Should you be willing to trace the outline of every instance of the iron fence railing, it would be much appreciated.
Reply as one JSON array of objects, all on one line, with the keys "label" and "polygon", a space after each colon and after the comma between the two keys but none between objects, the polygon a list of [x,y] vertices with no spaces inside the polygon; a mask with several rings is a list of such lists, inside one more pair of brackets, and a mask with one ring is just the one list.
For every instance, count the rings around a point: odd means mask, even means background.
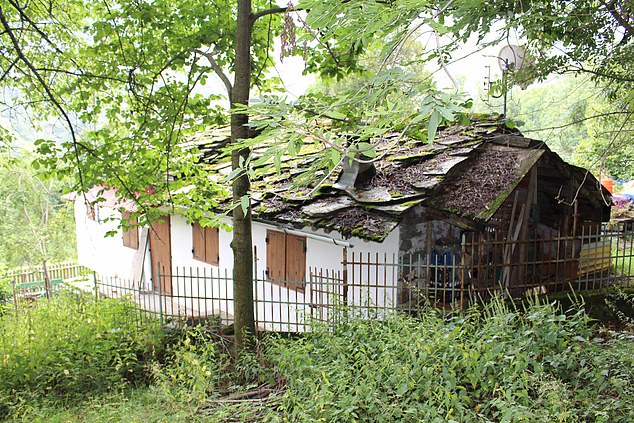
[{"label": "iron fence railing", "polygon": [[[314,321],[334,323],[350,315],[379,319],[396,312],[418,313],[428,303],[447,308],[462,308],[474,301],[486,298],[494,294],[521,296],[528,292],[542,294],[571,289],[582,291],[603,288],[609,285],[632,286],[634,279],[634,234],[628,225],[616,225],[599,228],[582,228],[576,236],[556,236],[548,238],[512,241],[496,238],[495,234],[484,236],[463,237],[459,246],[432,249],[423,254],[399,255],[344,252],[341,263],[334,269],[308,269],[305,281],[271,281],[263,274],[256,273],[253,287],[256,327],[262,331],[299,332],[308,331]],[[139,305],[141,318],[157,318],[165,322],[209,322],[229,326],[234,320],[233,278],[228,271],[215,268],[190,268],[174,267],[171,273],[159,272],[156,281],[140,282],[93,274],[87,279],[73,282],[74,287],[94,293],[96,298],[127,298]]]}]

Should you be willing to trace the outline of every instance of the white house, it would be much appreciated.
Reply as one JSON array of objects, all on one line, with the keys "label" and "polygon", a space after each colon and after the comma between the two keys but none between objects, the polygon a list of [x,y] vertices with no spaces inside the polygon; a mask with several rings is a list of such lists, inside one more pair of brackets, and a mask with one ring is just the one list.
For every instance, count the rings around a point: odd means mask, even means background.
[{"label": "white house", "polygon": [[[422,291],[441,303],[464,302],[467,297],[501,284],[513,290],[513,281],[522,281],[521,290],[542,284],[565,273],[567,278],[576,278],[577,268],[558,269],[560,251],[526,249],[529,240],[560,234],[574,234],[582,227],[593,227],[609,219],[610,209],[605,191],[591,174],[564,162],[541,142],[530,140],[494,121],[440,130],[434,144],[399,136],[396,148],[389,139],[377,145],[379,160],[369,165],[354,161],[328,174],[320,186],[298,187],[293,184],[294,175],[311,160],[302,154],[283,163],[281,174],[252,182],[253,240],[255,255],[257,317],[263,327],[279,328],[282,323],[300,323],[306,315],[319,316],[333,300],[368,309],[394,307],[416,300]],[[79,262],[101,274],[128,280],[147,292],[159,292],[177,298],[212,298],[213,309],[227,316],[233,315],[231,274],[233,262],[230,231],[202,227],[177,214],[153,223],[151,228],[135,228],[122,233],[115,221],[104,221],[104,217],[120,217],[119,211],[134,206],[115,203],[113,191],[96,188],[75,199]],[[499,251],[483,242],[490,238],[511,242]],[[212,140],[206,145],[204,136],[199,142],[206,152],[220,151]],[[527,266],[528,260],[553,261],[555,266]],[[91,206],[100,189],[105,200]],[[118,231],[115,237],[103,236],[113,230]],[[214,156],[204,155],[212,165]]]}]

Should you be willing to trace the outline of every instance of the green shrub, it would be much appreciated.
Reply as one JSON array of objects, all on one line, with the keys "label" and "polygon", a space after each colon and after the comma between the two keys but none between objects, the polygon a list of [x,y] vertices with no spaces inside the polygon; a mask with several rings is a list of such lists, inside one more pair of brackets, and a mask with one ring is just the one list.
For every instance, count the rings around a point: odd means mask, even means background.
[{"label": "green shrub", "polygon": [[145,362],[153,358],[156,347],[160,345],[161,333],[158,325],[149,324],[141,328],[137,325],[137,308],[132,302],[125,300],[103,300],[95,303],[89,295],[67,293],[50,300],[40,300],[35,307],[26,309],[19,314],[9,313],[0,319],[0,417],[18,411],[23,405],[43,398],[65,402],[87,398],[95,394],[113,390],[143,378],[145,373]]},{"label": "green shrub", "polygon": [[[0,277],[0,307],[12,298],[12,294],[13,292],[11,284],[11,280],[8,278],[4,278]],[[0,272],[2,269],[0,267]],[[1,315],[1,310],[0,313]]]},{"label": "green shrub", "polygon": [[185,328],[178,343],[168,348],[162,364],[155,361],[152,367],[154,378],[153,387],[156,393],[168,400],[172,406],[195,408],[201,406],[206,399],[215,392],[218,385],[223,365],[223,357],[219,353],[215,343],[210,340],[202,327]]},{"label": "green shrub", "polygon": [[282,408],[291,421],[558,421],[630,421],[634,416],[634,342],[626,336],[596,336],[586,315],[577,309],[565,314],[554,305],[535,302],[522,311],[512,310],[502,301],[495,301],[482,308],[473,308],[463,315],[443,316],[430,309],[418,319],[396,316],[384,322],[353,320],[334,329],[319,327],[302,339],[279,340],[272,344],[268,353],[288,387]]}]

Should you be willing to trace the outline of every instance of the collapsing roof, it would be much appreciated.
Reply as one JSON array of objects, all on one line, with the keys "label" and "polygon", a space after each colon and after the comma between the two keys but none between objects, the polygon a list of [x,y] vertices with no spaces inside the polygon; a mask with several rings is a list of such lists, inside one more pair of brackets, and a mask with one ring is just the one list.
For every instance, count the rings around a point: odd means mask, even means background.
[{"label": "collapsing roof", "polygon": [[[253,214],[255,219],[280,223],[299,228],[311,227],[337,231],[343,235],[382,241],[397,226],[404,214],[414,207],[423,206],[477,225],[484,225],[494,214],[532,168],[546,156],[555,191],[547,193],[560,202],[570,201],[578,195],[586,197],[597,207],[608,205],[595,178],[584,170],[567,164],[541,142],[523,137],[518,131],[507,129],[498,122],[483,122],[465,126],[448,127],[439,131],[433,144],[417,139],[402,137],[400,133],[386,136],[374,144],[377,160],[347,160],[328,174],[315,175],[314,181],[306,186],[298,186],[293,179],[316,159],[308,152],[302,151],[295,157],[286,159],[282,164],[280,173],[261,177],[252,183],[253,199]],[[215,161],[213,151],[218,151],[217,146],[225,142],[226,137],[201,138],[198,142],[202,147],[204,159],[209,163]]]}]

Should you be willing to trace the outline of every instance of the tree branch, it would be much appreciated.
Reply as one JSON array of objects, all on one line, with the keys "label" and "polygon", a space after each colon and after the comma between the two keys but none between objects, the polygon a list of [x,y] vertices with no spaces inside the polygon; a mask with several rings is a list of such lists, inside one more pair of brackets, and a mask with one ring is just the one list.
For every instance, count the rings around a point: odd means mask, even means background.
[{"label": "tree branch", "polygon": [[539,132],[556,129],[559,129],[575,125],[581,123],[585,121],[599,118],[604,117],[616,115],[629,115],[631,112],[623,111],[617,111],[611,112],[602,113],[587,117],[582,118],[562,125],[555,126],[521,131],[525,133],[534,132]]},{"label": "tree branch", "polygon": [[206,52],[199,49],[194,48],[189,51],[202,55],[209,61],[212,68],[224,84],[226,88],[228,94],[229,100],[231,98],[233,87],[229,79],[222,69],[216,61],[214,57],[214,53]]},{"label": "tree branch", "polygon": [[600,1],[606,8],[617,22],[625,29],[628,34],[634,34],[634,28],[631,23],[626,20],[616,9],[614,0],[607,3],[604,1]]},{"label": "tree branch", "polygon": [[45,73],[65,74],[70,76],[91,78],[98,79],[108,80],[117,82],[126,83],[127,81],[119,78],[113,77],[106,75],[101,75],[89,73],[81,72],[76,72],[71,70],[51,68],[45,67],[38,67],[37,70],[42,73],[47,72]]},{"label": "tree branch", "polygon": [[0,22],[6,30],[8,35],[15,50],[17,56],[28,68],[44,90],[48,98],[59,111],[68,126],[71,137],[73,143],[75,156],[81,188],[84,189],[84,183],[77,146],[77,140],[73,125],[69,116],[61,104],[56,98],[48,84],[39,73],[36,68],[25,55],[19,43],[10,27],[8,22],[4,14],[2,7],[0,7]]},{"label": "tree branch", "polygon": [[[280,7],[276,8],[272,8],[264,10],[259,11],[252,14],[250,20],[252,26],[259,18],[269,15],[274,14],[285,13],[289,11],[289,7]],[[290,9],[291,10],[299,10],[297,9]]]}]

